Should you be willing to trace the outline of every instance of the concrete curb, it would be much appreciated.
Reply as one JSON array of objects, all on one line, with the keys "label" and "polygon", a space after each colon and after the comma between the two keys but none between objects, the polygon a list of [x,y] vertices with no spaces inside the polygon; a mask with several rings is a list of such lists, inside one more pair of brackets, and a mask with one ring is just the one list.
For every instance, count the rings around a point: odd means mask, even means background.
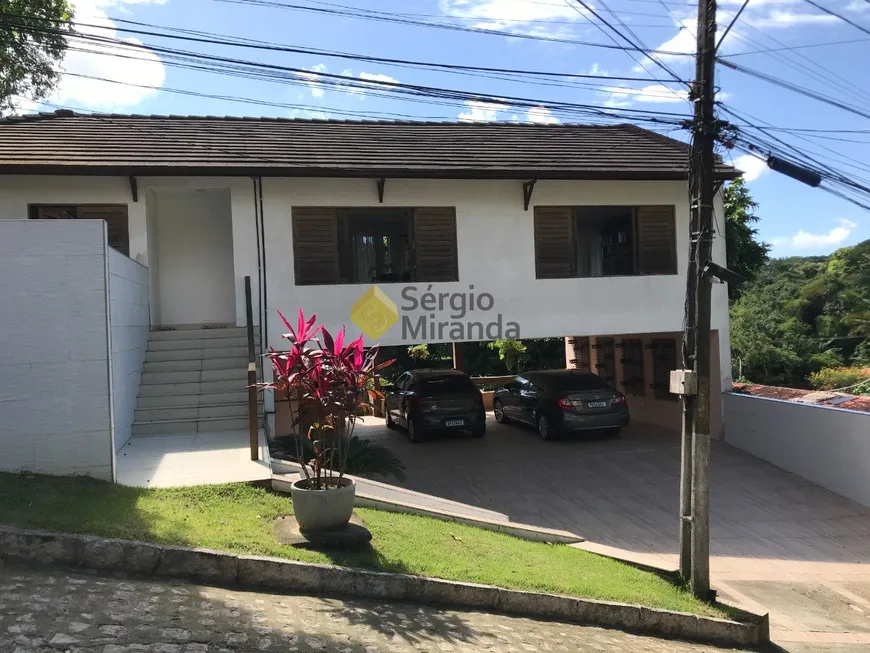
[{"label": "concrete curb", "polygon": [[[366,491],[357,484],[355,506],[375,508],[386,511],[424,516],[446,521],[459,523],[487,530],[505,533],[521,539],[540,542],[571,544],[585,541],[583,537],[567,531],[545,528],[514,522],[491,520],[396,500],[380,498]],[[272,474],[272,490],[283,493],[289,493],[289,488],[295,478],[295,474]],[[367,483],[373,483],[366,479],[362,479]]]},{"label": "concrete curb", "polygon": [[179,577],[224,585],[239,585],[273,590],[436,604],[497,611],[510,614],[611,627],[731,646],[752,647],[769,642],[766,617],[758,617],[754,623],[742,623],[632,605],[521,591],[407,575],[367,571],[341,567],[162,545],[73,534],[64,534],[0,527],[0,559],[11,559],[44,564],[76,565],[100,570],[119,571],[135,574]]}]

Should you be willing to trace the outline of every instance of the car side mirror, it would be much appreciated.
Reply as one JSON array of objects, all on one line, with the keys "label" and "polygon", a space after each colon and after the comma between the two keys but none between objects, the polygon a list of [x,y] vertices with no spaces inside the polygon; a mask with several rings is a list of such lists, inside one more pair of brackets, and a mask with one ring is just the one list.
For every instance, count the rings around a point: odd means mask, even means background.
[{"label": "car side mirror", "polygon": [[510,390],[511,388],[511,384],[509,383],[507,383],[502,387],[506,390]]},{"label": "car side mirror", "polygon": [[394,384],[387,384],[382,386],[382,390],[385,392],[391,393],[395,392],[395,388],[396,389]]}]

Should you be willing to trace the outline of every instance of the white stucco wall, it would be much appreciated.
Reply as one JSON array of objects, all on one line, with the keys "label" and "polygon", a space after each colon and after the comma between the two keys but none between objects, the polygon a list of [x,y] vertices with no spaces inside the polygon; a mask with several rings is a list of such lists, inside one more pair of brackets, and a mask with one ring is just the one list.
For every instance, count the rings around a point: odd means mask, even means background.
[{"label": "white stucco wall", "polygon": [[[529,211],[523,211],[521,181],[449,180],[387,180],[384,207],[456,206],[459,282],[434,284],[433,291],[440,292],[487,292],[493,295],[496,305],[485,322],[493,321],[495,312],[503,314],[503,320],[519,322],[522,338],[677,331],[682,327],[688,245],[688,206],[685,182],[598,182],[538,181]],[[533,205],[654,205],[659,204],[676,205],[678,275],[536,280],[534,263]],[[353,334],[359,331],[350,322],[350,309],[369,284],[330,286],[294,286],[291,206],[379,206],[374,179],[263,179],[269,303],[269,332],[272,345],[282,328],[274,310],[278,308],[292,315],[301,307],[308,313],[314,312],[332,330],[346,323]],[[713,328],[727,328],[727,295],[725,287],[714,285]],[[401,309],[409,304],[399,296],[404,284],[384,284],[380,286]],[[401,320],[379,339],[383,345],[402,343]],[[724,239],[717,236],[714,247],[715,259],[724,264]],[[449,311],[435,311],[436,321],[449,320]],[[415,284],[418,299],[427,289],[429,284]],[[417,310],[415,317],[429,312]]]},{"label": "white stucco wall", "polygon": [[110,340],[114,445],[116,452],[128,441],[132,434],[132,427],[149,335],[149,306],[148,269],[110,248],[108,254]]},{"label": "white stucco wall", "polygon": [[729,393],[724,395],[726,425],[725,438],[728,443],[815,483],[864,505],[870,507],[870,413]]},{"label": "white stucco wall", "polygon": [[[490,314],[502,313],[504,322],[518,321],[522,337],[653,333],[681,330],[688,244],[688,206],[685,182],[604,182],[538,181],[528,213],[522,209],[522,181],[387,179],[384,207],[456,206],[460,282],[433,286],[435,292],[475,291],[492,293],[496,303]],[[151,266],[152,324],[200,321],[191,309],[199,304],[193,284],[180,299],[185,277],[201,280],[202,268],[229,288],[223,300],[214,300],[230,322],[233,316],[226,306],[232,303],[237,326],[245,323],[243,282],[248,274],[254,283],[255,322],[260,322],[254,188],[251,178],[139,177],[139,202],[132,203],[127,177],[78,177],[0,176],[0,219],[26,217],[27,203],[92,202],[128,203],[132,259]],[[678,275],[664,276],[536,280],[534,266],[533,205],[606,205],[672,204],[677,207]],[[350,308],[369,285],[294,286],[291,211],[293,206],[378,206],[375,181],[370,179],[263,179],[269,340],[274,345],[283,329],[275,313],[276,308],[293,315],[301,307],[314,313],[335,331],[344,323],[355,333],[350,317]],[[177,224],[189,217],[180,205],[163,201],[174,192],[184,195],[198,189],[224,189],[224,201],[215,204],[217,223],[207,223],[201,214],[196,229]],[[726,286],[714,285],[713,328],[720,332],[719,361],[724,387],[730,387],[730,351]],[[382,344],[401,344],[401,320],[380,339]],[[381,286],[400,308],[407,304],[400,296],[402,284]],[[714,244],[715,261],[725,264],[724,237],[717,235]],[[720,195],[715,204],[721,232],[724,213]],[[207,239],[213,239],[214,258],[205,257]],[[217,256],[228,249],[227,220],[232,234],[230,254]],[[436,311],[436,321],[449,319],[450,311]],[[429,285],[415,284],[419,298]],[[173,307],[168,315],[160,315],[163,304]],[[207,226],[221,225],[220,236]]]},{"label": "white stucco wall", "polygon": [[[66,221],[0,220],[0,298],[0,470],[13,471],[25,469],[48,474],[85,474],[104,479],[113,479],[112,420],[109,393],[109,357],[107,323],[107,246],[105,224],[101,221]],[[0,201],[4,211],[13,210]]]},{"label": "white stucco wall", "polygon": [[224,189],[157,189],[156,250],[158,258],[159,309],[160,323],[168,325],[235,323],[236,312],[232,217],[229,191]]}]

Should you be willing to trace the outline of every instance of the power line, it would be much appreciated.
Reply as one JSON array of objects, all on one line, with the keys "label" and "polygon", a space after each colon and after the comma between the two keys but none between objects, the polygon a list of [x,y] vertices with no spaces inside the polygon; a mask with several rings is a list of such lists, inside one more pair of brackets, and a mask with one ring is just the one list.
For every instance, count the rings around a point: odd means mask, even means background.
[{"label": "power line", "polygon": [[717,52],[730,31],[745,9],[749,2],[749,0],[744,0],[744,1],[737,13],[736,13],[727,27],[722,34],[715,46],[715,51]]},{"label": "power line", "polygon": [[809,4],[829,15],[833,16],[841,20],[867,34],[870,35],[870,30],[842,15],[820,5],[813,0],[804,0]]},{"label": "power line", "polygon": [[[403,18],[395,14],[361,9],[352,10],[346,9],[333,9],[326,7],[315,7],[285,3],[268,0],[213,0],[217,2],[246,5],[295,11],[310,12],[327,15],[356,18],[394,24],[433,28],[460,32],[491,35],[507,38],[549,42],[622,50],[631,49],[624,46],[605,44],[537,34],[531,34],[502,30],[459,25],[453,23],[409,18]],[[676,56],[692,56],[685,53],[681,53],[662,51],[655,51],[656,54],[666,54]]]},{"label": "power line", "polygon": [[862,38],[860,39],[854,39],[834,41],[820,43],[778,47],[780,48],[768,48],[734,53],[730,53],[726,55],[719,55],[719,59],[723,57],[728,58],[763,53],[794,50],[850,44],[870,42],[870,38]]},{"label": "power line", "polygon": [[720,63],[733,70],[738,71],[800,94],[860,116],[870,119],[870,114],[856,107],[840,102],[836,100],[766,74],[740,65],[724,59],[719,59]]},{"label": "power line", "polygon": [[[76,22],[76,26],[177,40],[258,50],[283,52],[395,65],[412,66],[430,69],[457,70],[473,72],[486,72],[545,77],[551,77],[571,79],[596,79],[664,83],[674,83],[673,80],[642,77],[598,75],[477,66],[380,57],[355,53],[347,53],[311,48],[260,42],[256,43],[233,41],[232,36],[202,32],[198,33],[210,35],[212,38],[190,36],[183,36],[144,30]],[[176,31],[171,28],[162,27],[157,25],[112,17],[112,21],[127,24]]]},{"label": "power line", "polygon": [[[613,110],[598,106],[514,96],[494,95],[468,91],[379,80],[362,80],[351,76],[320,72],[313,73],[305,69],[189,52],[91,35],[75,34],[73,38],[104,44],[111,44],[126,49],[145,50],[235,66],[246,66],[269,73],[290,73],[293,77],[291,83],[303,83],[334,87],[344,90],[355,89],[368,92],[379,91],[386,96],[396,94],[469,102],[481,102],[496,105],[508,105],[526,109],[541,108],[581,115],[603,118],[612,118],[677,123],[684,117],[679,114],[626,108]],[[116,53],[97,52],[111,57]]]}]

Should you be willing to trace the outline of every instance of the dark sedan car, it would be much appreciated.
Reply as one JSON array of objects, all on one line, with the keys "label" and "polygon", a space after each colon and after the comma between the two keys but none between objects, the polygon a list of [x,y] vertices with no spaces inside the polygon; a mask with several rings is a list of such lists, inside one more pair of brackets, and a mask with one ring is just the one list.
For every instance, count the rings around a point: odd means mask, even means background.
[{"label": "dark sedan car", "polygon": [[476,437],[484,437],[486,430],[484,405],[480,391],[466,374],[457,370],[438,370],[427,369],[404,372],[393,385],[386,388],[386,423],[389,428],[406,427],[411,442],[421,442],[427,433],[442,431],[468,430]]},{"label": "dark sedan car", "polygon": [[624,395],[610,386],[594,373],[573,370],[527,371],[494,393],[493,404],[495,416],[499,423],[514,421],[534,425],[542,439],[552,439],[565,432],[580,430],[600,430],[615,435],[629,423],[629,413]]}]

